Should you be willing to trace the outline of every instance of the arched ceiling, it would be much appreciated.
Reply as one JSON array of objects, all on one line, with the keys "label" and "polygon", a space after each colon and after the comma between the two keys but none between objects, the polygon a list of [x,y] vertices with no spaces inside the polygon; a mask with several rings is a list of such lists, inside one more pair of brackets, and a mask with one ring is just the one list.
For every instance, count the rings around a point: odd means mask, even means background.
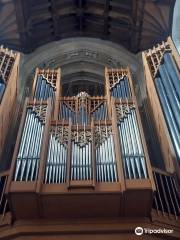
[{"label": "arched ceiling", "polygon": [[141,50],[149,48],[154,44],[165,39],[171,32],[172,17],[175,0],[0,0],[0,43],[23,52],[31,52],[39,46],[49,42],[71,37],[93,37],[113,41],[123,46],[130,51],[135,53]]},{"label": "arched ceiling", "polygon": [[111,42],[99,39],[91,38],[79,37],[74,38],[70,38],[57,41],[46,44],[38,48],[30,54],[22,54],[21,60],[20,71],[20,87],[24,89],[24,85],[31,87],[36,67],[45,68],[56,68],[60,67],[62,72],[62,84],[64,85],[65,89],[69,91],[70,95],[77,87],[81,88],[81,84],[82,85],[86,86],[93,91],[96,87],[99,93],[99,89],[104,85],[104,77],[105,67],[112,68],[117,68],[130,66],[135,80],[138,72],[138,78],[139,84],[141,81],[141,72],[143,73],[142,69],[138,69],[141,67],[140,60],[137,55],[131,53],[123,47]]}]

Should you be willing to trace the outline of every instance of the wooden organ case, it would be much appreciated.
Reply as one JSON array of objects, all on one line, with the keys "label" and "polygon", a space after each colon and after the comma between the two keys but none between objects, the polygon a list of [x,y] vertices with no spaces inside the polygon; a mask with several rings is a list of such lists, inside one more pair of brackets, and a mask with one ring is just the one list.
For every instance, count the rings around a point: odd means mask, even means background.
[{"label": "wooden organ case", "polygon": [[[36,69],[31,97],[26,99],[17,138],[10,170],[0,174],[0,239],[12,239],[16,238],[25,239],[47,238],[52,234],[55,239],[65,239],[70,236],[74,239],[94,238],[99,239],[112,237],[112,239],[134,239],[134,230],[137,226],[137,221],[140,226],[148,228],[170,228],[174,230],[172,237],[179,239],[180,234],[179,227],[180,204],[179,187],[176,176],[178,165],[177,152],[170,133],[169,123],[159,95],[157,87],[163,84],[160,80],[173,78],[163,69],[159,70],[160,65],[165,64],[174,68],[173,79],[178,79],[179,58],[170,39],[167,41],[143,53],[147,91],[150,105],[153,113],[156,129],[166,165],[166,171],[152,167],[149,158],[133,86],[132,76],[129,68],[117,69],[105,69],[104,96],[91,96],[86,92],[80,92],[75,96],[66,96],[62,95],[61,69]],[[5,92],[1,86],[2,104],[8,92],[9,90],[11,76],[9,77]],[[20,55],[16,55],[15,61],[11,71],[17,76],[15,64]],[[148,236],[143,235],[143,239],[152,239]],[[159,81],[159,85],[155,86],[155,81]],[[159,239],[163,239],[165,235],[160,235]],[[174,113],[174,108],[171,107],[171,112]],[[171,99],[167,99],[171,106]],[[178,98],[177,92],[174,99]]]},{"label": "wooden organ case", "polygon": [[15,111],[13,107],[15,106],[18,88],[18,79],[20,54],[16,52],[10,50],[1,46],[0,49],[0,159],[1,159],[6,137],[8,132],[8,131],[14,111]]},{"label": "wooden organ case", "polygon": [[[31,98],[26,101],[17,139],[12,163],[6,189],[9,204],[16,219],[49,218],[100,217],[131,217],[135,216],[143,217],[150,215],[155,187],[152,170],[147,151],[131,77],[130,70],[126,69],[105,69],[105,95],[92,97],[85,92],[80,92],[77,96],[69,97],[62,97],[62,88],[60,78],[60,70],[45,70],[37,69]],[[136,201],[136,208],[132,205]],[[23,200],[23,208],[21,203]]]}]

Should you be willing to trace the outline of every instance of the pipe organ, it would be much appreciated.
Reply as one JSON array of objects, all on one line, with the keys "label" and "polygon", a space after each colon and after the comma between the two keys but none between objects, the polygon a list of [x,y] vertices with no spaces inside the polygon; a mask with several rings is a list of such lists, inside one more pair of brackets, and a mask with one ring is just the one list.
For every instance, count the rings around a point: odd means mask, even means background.
[{"label": "pipe organ", "polygon": [[[23,194],[18,191],[23,182],[23,187],[26,192],[31,195],[29,204],[33,204],[36,210],[36,202],[37,194],[43,194],[42,200],[46,206],[49,197],[55,200],[54,194],[61,193],[62,207],[66,205],[66,201],[73,201],[67,197],[73,194],[79,196],[80,192],[84,193],[79,200],[83,205],[81,213],[77,212],[76,207],[67,212],[63,212],[59,209],[53,213],[56,217],[65,216],[80,216],[95,215],[94,210],[90,213],[87,212],[90,206],[95,206],[97,216],[102,216],[104,211],[104,207],[108,209],[106,214],[131,215],[131,210],[128,203],[131,199],[137,198],[139,206],[139,215],[144,215],[148,214],[148,203],[153,201],[154,182],[143,133],[129,69],[105,69],[105,86],[106,92],[104,96],[91,96],[85,92],[81,92],[74,96],[62,96],[62,89],[60,77],[60,70],[49,70],[37,69],[36,71],[32,94],[32,98],[27,99],[24,110],[14,152],[7,188],[12,197],[15,193]],[[124,210],[119,213],[108,207],[110,202],[102,200],[105,193],[112,198],[115,204],[112,208],[119,209],[124,203]],[[38,213],[34,210],[25,214],[16,209],[16,218],[37,217]],[[134,181],[141,181],[141,187],[137,188]],[[146,189],[147,195],[142,198],[143,189]],[[12,205],[16,208],[16,201],[12,200]],[[46,209],[51,209],[57,204],[47,207]],[[99,197],[97,202],[96,193]],[[76,201],[72,205],[76,206]],[[45,211],[44,216],[48,213]]]},{"label": "pipe organ", "polygon": [[[152,49],[146,51],[143,55],[144,59],[144,63],[146,71],[146,81],[150,104],[154,114],[156,110],[155,123],[157,130],[162,151],[165,159],[166,169],[173,173],[175,167],[179,165],[180,159],[180,118],[180,75],[179,70],[180,64],[179,55],[176,54],[175,48],[172,42],[169,37],[168,42],[163,42]],[[162,126],[158,127],[161,120]],[[168,155],[166,151],[169,151]]]},{"label": "pipe organ", "polygon": [[[1,227],[5,227],[3,233],[12,229],[13,233],[16,226],[22,231],[30,225],[33,230],[33,219],[40,225],[47,227],[47,232],[51,233],[54,222],[64,230],[59,233],[63,235],[68,231],[64,227],[68,218],[70,228],[79,226],[88,224],[86,229],[94,231],[92,223],[97,227],[99,231],[104,231],[104,225],[106,221],[111,232],[119,231],[123,224],[134,234],[138,219],[142,226],[153,228],[157,224],[174,230],[174,237],[179,226],[180,203],[178,179],[179,175],[180,123],[180,109],[179,72],[180,60],[170,39],[143,53],[143,59],[147,92],[146,106],[149,118],[143,119],[147,128],[152,126],[150,120],[154,121],[153,127],[149,130],[157,133],[158,138],[153,149],[159,148],[156,143],[160,144],[163,155],[162,159],[165,163],[166,169],[155,168],[150,161],[133,84],[130,68],[109,69],[105,67],[104,94],[100,96],[94,96],[84,90],[73,96],[65,94],[60,68],[56,69],[36,69],[31,94],[25,101],[10,169],[0,174],[0,240],[1,238]],[[11,87],[17,88],[18,67],[19,55],[9,55],[15,57],[13,61],[7,58],[8,50],[0,50],[0,68],[2,68],[0,78],[0,93],[2,97],[0,105],[0,130],[5,131],[8,111],[14,106],[7,101],[7,94],[14,93],[10,100],[15,102],[16,96]],[[82,229],[75,229],[83,235]],[[4,66],[12,63],[12,68]],[[77,225],[72,225],[76,219]],[[3,139],[0,134],[1,144]],[[102,228],[98,227],[102,224]]]}]

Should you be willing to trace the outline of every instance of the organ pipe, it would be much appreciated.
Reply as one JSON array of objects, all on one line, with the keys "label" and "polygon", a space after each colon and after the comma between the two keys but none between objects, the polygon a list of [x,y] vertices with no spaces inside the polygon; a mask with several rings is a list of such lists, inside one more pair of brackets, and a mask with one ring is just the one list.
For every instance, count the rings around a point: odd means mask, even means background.
[{"label": "organ pipe", "polygon": [[155,79],[154,81],[159,98],[162,108],[167,125],[171,138],[178,161],[180,162],[180,138],[179,140],[180,132],[180,81],[180,77],[178,69],[176,65],[170,52],[169,51],[165,51],[161,62],[158,67],[157,76],[156,74]]},{"label": "organ pipe", "polygon": [[0,82],[0,102],[1,102],[5,89],[6,85],[5,84],[1,79]]},{"label": "organ pipe", "polygon": [[146,178],[148,177],[146,164],[145,159],[144,150],[143,152],[142,142],[139,130],[136,114],[135,107],[134,105],[125,104],[119,103],[121,104],[116,104],[116,109],[118,120],[118,127],[121,146],[122,153],[122,157],[124,168],[125,177],[129,179],[139,179]]},{"label": "organ pipe", "polygon": [[91,131],[87,130],[84,122],[84,126],[83,130],[79,130],[78,125],[77,123],[76,128],[76,130],[72,131],[71,146],[72,146],[71,151],[71,174],[70,176],[71,180],[92,180],[92,140]]},{"label": "organ pipe", "polygon": [[38,105],[34,100],[34,104],[27,107],[24,126],[22,133],[20,144],[16,161],[16,164],[14,177],[14,181],[33,181],[37,179],[39,167],[40,158],[41,146],[43,134],[46,115],[47,105],[43,105],[42,102]]},{"label": "organ pipe", "polygon": [[115,86],[111,87],[111,96],[115,97],[116,98],[126,99],[127,98],[131,98],[131,94],[130,92],[128,80],[126,76],[121,79],[118,76],[117,82],[113,85]]},{"label": "organ pipe", "polygon": [[98,126],[96,126],[95,134],[96,152],[95,150],[96,156],[96,181],[99,182],[116,182],[118,181],[117,172],[117,164],[116,160],[115,155],[114,141],[112,135],[112,126],[108,126],[106,123],[105,127],[103,124],[102,126],[100,122]]},{"label": "organ pipe", "polygon": [[62,183],[66,182],[66,177],[67,171],[66,167],[67,163],[67,153],[68,133],[68,127],[63,125],[59,125],[55,124],[57,125],[51,127],[49,143],[47,159],[46,165],[45,178],[45,183]]},{"label": "organ pipe", "polygon": [[47,80],[43,75],[39,75],[37,78],[36,88],[35,91],[34,98],[36,98],[38,100],[48,100],[46,99],[50,98],[54,99],[55,97],[55,93],[56,89],[55,86],[51,85],[53,84]]}]

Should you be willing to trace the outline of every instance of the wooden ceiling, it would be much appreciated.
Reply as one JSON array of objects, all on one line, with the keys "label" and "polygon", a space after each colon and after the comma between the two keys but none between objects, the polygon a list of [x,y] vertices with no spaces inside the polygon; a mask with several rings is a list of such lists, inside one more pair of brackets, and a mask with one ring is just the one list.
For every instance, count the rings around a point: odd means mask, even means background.
[{"label": "wooden ceiling", "polygon": [[25,0],[0,0],[0,43],[12,48],[26,53],[31,52],[37,47],[49,42],[70,37],[93,37],[112,41],[124,46],[127,49],[135,53],[150,47],[154,44],[165,39],[171,33],[173,12],[175,0]]}]

